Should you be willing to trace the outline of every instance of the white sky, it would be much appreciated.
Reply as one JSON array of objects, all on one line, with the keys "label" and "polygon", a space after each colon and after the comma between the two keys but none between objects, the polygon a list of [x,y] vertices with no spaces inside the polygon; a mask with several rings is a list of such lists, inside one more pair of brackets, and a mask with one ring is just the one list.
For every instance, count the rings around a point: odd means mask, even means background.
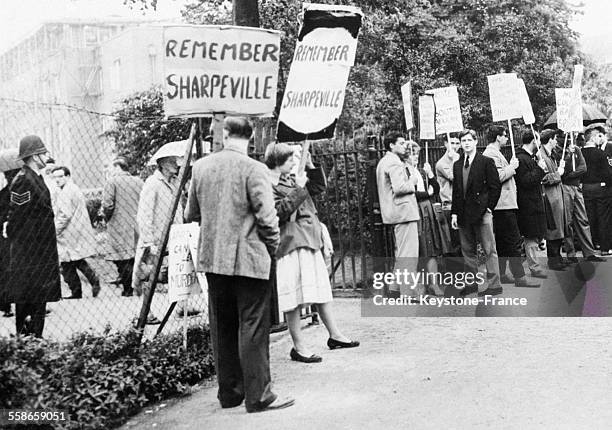
[{"label": "white sky", "polygon": [[[135,18],[144,16],[141,11],[131,10],[123,4],[123,0],[0,0],[0,52],[4,51],[24,36],[32,31],[44,20],[64,18],[84,18],[95,17],[99,18],[111,15],[117,15]],[[567,0],[574,3],[584,2],[584,15],[577,18],[573,25],[574,29],[584,35],[587,40],[591,40],[595,37],[605,33],[610,34],[612,30],[608,29],[610,16],[612,16],[612,0]],[[171,18],[180,16],[179,12],[182,6],[188,0],[158,0],[158,11],[147,16],[155,18]],[[584,47],[588,52],[589,46]]]}]

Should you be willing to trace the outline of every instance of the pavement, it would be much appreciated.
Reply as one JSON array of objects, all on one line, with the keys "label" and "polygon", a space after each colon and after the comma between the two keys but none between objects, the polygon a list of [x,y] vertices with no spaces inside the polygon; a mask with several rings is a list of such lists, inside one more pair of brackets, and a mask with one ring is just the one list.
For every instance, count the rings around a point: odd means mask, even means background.
[{"label": "pavement", "polygon": [[[361,341],[360,348],[330,351],[326,347],[327,332],[322,325],[303,327],[313,350],[323,356],[323,363],[307,364],[292,362],[289,358],[291,341],[287,332],[271,335],[271,367],[275,390],[280,394],[293,396],[297,401],[292,408],[248,415],[243,406],[231,409],[221,409],[216,398],[216,381],[206,381],[188,397],[170,400],[147,409],[124,424],[122,430],[165,429],[386,429],[542,429],[609,429],[612,421],[612,376],[611,345],[612,318],[474,317],[478,306],[462,308],[453,313],[459,317],[414,317],[423,310],[414,309],[401,316],[363,317],[360,299],[335,299],[334,308],[339,325],[348,336]],[[522,295],[509,287],[505,295]],[[543,285],[540,295],[553,288]]]}]

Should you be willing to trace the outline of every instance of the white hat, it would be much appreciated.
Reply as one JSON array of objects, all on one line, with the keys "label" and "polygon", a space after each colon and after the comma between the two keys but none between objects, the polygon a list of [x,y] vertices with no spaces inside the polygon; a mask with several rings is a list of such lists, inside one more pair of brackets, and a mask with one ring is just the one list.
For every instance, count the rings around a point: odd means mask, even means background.
[{"label": "white hat", "polygon": [[[179,165],[181,164],[186,149],[189,142],[189,140],[181,140],[167,143],[160,147],[151,158],[147,164],[149,166],[155,166],[158,160],[162,158],[169,157],[176,157],[180,160],[177,160]],[[195,153],[195,144],[192,150],[192,157]]]}]

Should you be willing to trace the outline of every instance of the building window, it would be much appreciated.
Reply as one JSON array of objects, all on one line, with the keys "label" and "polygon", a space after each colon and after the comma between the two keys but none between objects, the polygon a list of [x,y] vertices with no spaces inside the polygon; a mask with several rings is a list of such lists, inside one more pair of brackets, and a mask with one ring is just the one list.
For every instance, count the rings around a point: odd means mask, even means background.
[{"label": "building window", "polygon": [[121,61],[120,59],[116,59],[113,63],[111,70],[110,79],[110,84],[111,90],[117,91],[120,90],[121,86],[120,78],[121,70]]}]

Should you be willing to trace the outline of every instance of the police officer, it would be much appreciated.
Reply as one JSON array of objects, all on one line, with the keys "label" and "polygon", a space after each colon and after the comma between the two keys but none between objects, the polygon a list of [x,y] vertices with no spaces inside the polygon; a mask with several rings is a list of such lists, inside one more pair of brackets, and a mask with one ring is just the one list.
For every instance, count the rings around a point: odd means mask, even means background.
[{"label": "police officer", "polygon": [[19,143],[19,159],[23,160],[24,165],[10,185],[9,213],[3,227],[3,234],[9,240],[10,252],[8,278],[8,290],[9,300],[16,304],[16,334],[31,335],[42,337],[47,302],[60,300],[61,295],[59,265],[54,218],[50,193],[40,172],[44,168],[47,157],[47,150],[39,136],[25,136]]}]

